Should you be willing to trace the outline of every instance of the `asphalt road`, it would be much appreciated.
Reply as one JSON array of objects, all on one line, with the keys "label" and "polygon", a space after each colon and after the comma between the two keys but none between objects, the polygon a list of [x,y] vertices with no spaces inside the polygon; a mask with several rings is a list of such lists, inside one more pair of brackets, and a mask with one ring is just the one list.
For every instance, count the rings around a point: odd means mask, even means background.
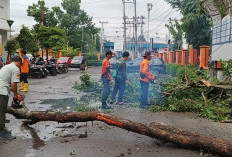
[{"label": "asphalt road", "polygon": [[[12,121],[6,126],[17,138],[11,141],[0,141],[0,157],[65,157],[70,156],[70,152],[74,150],[77,157],[126,157],[130,156],[137,157],[195,157],[209,156],[206,154],[201,154],[201,150],[192,150],[180,148],[169,143],[163,143],[155,139],[129,132],[125,130],[107,125],[101,122],[75,123],[70,123],[60,124],[56,122],[40,122],[29,127],[22,126],[22,120],[18,120],[10,115],[6,117]],[[197,117],[197,115],[192,113],[182,113],[164,112],[154,113],[136,108],[117,107],[110,113],[130,120],[131,120],[149,125],[152,122],[157,122],[177,127],[194,132],[199,132],[209,136],[216,137],[232,141],[232,128],[231,124],[224,124]],[[76,80],[80,84],[80,72],[76,69],[72,69],[66,74],[62,74],[55,76],[49,76],[44,79],[29,79],[30,86],[29,88],[29,92],[25,94],[26,98],[25,100],[27,107],[31,110],[36,110],[45,111],[50,109],[52,105],[40,103],[46,99],[50,99],[58,103],[61,100],[71,100],[80,99],[86,93],[79,93],[72,88]],[[100,76],[100,68],[88,68],[87,73],[91,74],[91,79],[99,82]],[[94,103],[100,105],[99,101]],[[87,137],[83,138],[84,136],[87,132]]]}]

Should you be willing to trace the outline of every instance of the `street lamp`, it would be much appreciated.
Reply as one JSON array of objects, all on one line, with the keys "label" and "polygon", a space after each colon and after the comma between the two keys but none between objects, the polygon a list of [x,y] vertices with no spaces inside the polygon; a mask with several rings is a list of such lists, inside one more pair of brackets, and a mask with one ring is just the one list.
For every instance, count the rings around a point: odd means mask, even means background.
[{"label": "street lamp", "polygon": [[13,20],[7,20],[7,22],[10,28],[10,38],[11,36],[11,27],[14,22]]},{"label": "street lamp", "polygon": [[[147,41],[150,42],[149,31],[149,26],[150,20],[149,22],[150,16],[150,11],[151,11],[153,6],[152,3],[147,3],[148,17],[148,26],[147,37]],[[148,46],[149,48],[149,45]]]}]

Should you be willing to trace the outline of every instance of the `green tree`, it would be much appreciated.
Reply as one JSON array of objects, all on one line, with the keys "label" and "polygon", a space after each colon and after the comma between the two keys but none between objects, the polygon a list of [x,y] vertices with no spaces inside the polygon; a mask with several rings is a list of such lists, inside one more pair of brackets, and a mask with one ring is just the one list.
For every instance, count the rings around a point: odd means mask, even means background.
[{"label": "green tree", "polygon": [[79,49],[73,49],[72,47],[68,47],[68,50],[67,48],[62,50],[63,54],[62,52],[63,56],[72,57],[80,55],[79,54]]},{"label": "green tree", "polygon": [[23,25],[19,35],[17,38],[18,42],[19,42],[20,48],[21,48],[27,51],[27,52],[31,52],[34,56],[34,53],[39,51],[39,49],[36,43],[35,39],[32,34],[28,27],[26,27]]},{"label": "green tree", "polygon": [[166,0],[167,2],[171,4],[173,8],[175,8],[179,9],[183,16],[182,23],[182,28],[185,35],[185,37],[187,41],[187,43],[193,45],[193,47],[199,49],[200,46],[203,45],[211,45],[211,27],[209,19],[209,17],[201,11],[201,7],[199,1],[197,0]]},{"label": "green tree", "polygon": [[[62,28],[65,28],[67,32],[69,45],[74,48],[80,48],[82,47],[85,52],[89,49],[87,45],[93,45],[92,36],[99,33],[99,29],[95,27],[93,23],[92,22],[92,18],[90,18],[84,10],[82,10],[80,6],[81,2],[80,0],[63,0],[62,4],[61,4],[64,11],[63,14],[60,14],[59,19]],[[57,12],[62,12],[57,9]],[[97,49],[97,44],[96,47]]]},{"label": "green tree", "polygon": [[[37,23],[34,27],[35,30],[38,30],[40,24],[41,26],[42,22],[45,26],[51,27],[54,27],[58,25],[58,19],[56,18],[58,15],[56,7],[52,8],[52,10],[49,10],[49,8],[45,6],[45,1],[43,0],[38,0],[38,3],[36,4],[32,4],[32,6],[28,6],[27,13],[27,15],[33,17],[34,19]],[[43,19],[44,16],[44,21]]]},{"label": "green tree", "polygon": [[[92,18],[90,18],[84,10],[82,10],[80,6],[81,2],[80,0],[65,0],[61,3],[62,9],[60,7],[56,6],[49,10],[50,9],[45,6],[45,4],[44,0],[39,0],[37,4],[33,4],[32,6],[29,6],[27,12],[29,17],[30,16],[34,18],[34,19],[37,23],[34,27],[35,30],[38,30],[40,24],[41,26],[42,22],[42,14],[44,11],[44,25],[50,27],[58,26],[66,30],[67,35],[67,39],[69,46],[74,48],[74,49],[78,48],[81,49],[82,47],[84,52],[88,51],[93,48],[88,47],[91,46],[95,45],[95,51],[100,47],[100,43],[99,41],[96,42],[92,40],[92,37],[99,33],[99,29],[95,27],[95,26],[92,22]],[[100,38],[97,38],[98,41]]]},{"label": "green tree", "polygon": [[38,31],[38,40],[40,43],[41,48],[45,49],[46,51],[46,56],[48,59],[48,50],[51,49],[56,52],[60,51],[60,50],[64,49],[65,46],[66,48],[66,34],[64,29],[57,27],[52,27],[40,26],[39,30]]},{"label": "green tree", "polygon": [[7,61],[10,59],[12,54],[14,54],[19,47],[19,42],[15,39],[11,40],[7,40],[6,44],[5,49],[6,50],[8,54],[7,55]]},{"label": "green tree", "polygon": [[180,49],[182,49],[183,41],[183,32],[181,24],[175,19],[174,22],[174,24],[171,22],[170,28],[169,25],[166,24],[165,26],[168,28],[174,39],[173,44],[173,49],[174,51]]}]

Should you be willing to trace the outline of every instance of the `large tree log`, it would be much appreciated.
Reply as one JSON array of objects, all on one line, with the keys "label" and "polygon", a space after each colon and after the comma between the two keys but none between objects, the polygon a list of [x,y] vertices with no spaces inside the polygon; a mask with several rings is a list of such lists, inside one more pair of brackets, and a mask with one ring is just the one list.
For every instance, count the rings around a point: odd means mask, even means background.
[{"label": "large tree log", "polygon": [[200,149],[224,156],[232,157],[232,142],[216,138],[208,137],[204,135],[197,133],[193,133],[188,131],[184,131],[180,129],[173,127],[167,126],[157,123],[153,123],[149,126],[139,123],[120,118],[112,115],[99,112],[69,112],[65,113],[53,112],[35,111],[31,111],[24,109],[15,109],[11,107],[7,107],[7,112],[13,115],[19,119],[26,119],[31,121],[27,124],[34,124],[40,121],[54,121],[62,123],[71,122],[78,122],[97,121],[101,121],[111,125],[119,127],[129,131],[155,138],[176,144],[182,147],[187,147],[192,149],[196,149],[200,150]]}]

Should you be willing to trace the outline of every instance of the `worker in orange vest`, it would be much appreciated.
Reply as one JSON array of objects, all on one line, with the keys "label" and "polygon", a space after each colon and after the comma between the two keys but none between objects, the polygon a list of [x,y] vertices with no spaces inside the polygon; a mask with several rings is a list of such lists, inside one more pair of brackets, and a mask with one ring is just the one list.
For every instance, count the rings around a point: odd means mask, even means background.
[{"label": "worker in orange vest", "polygon": [[22,61],[22,65],[20,71],[21,69],[20,78],[20,86],[19,90],[21,90],[23,92],[28,92],[29,88],[29,84],[27,79],[29,71],[29,59],[26,55],[26,51],[24,50],[21,51],[22,57],[21,55]]},{"label": "worker in orange vest", "polygon": [[144,59],[141,63],[140,68],[140,77],[141,91],[140,104],[140,108],[145,108],[149,105],[147,100],[149,87],[149,83],[151,80],[155,80],[155,76],[151,73],[150,72],[149,66],[149,62],[151,59],[151,52],[147,51],[146,51],[143,57],[144,57]]},{"label": "worker in orange vest", "polygon": [[109,107],[106,102],[110,93],[110,84],[112,84],[111,76],[110,71],[110,64],[109,60],[111,59],[113,54],[112,51],[107,51],[106,53],[106,57],[102,62],[102,71],[101,75],[102,74],[101,78],[103,83],[103,87],[102,102],[102,109],[111,109],[110,105]]}]

